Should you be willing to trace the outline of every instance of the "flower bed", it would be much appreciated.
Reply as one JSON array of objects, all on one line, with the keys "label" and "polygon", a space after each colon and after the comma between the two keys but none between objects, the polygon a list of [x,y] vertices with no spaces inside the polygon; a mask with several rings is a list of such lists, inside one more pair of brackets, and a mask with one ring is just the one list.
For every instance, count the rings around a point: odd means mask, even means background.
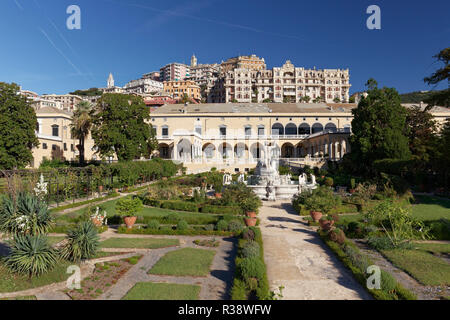
[{"label": "flower bed", "polygon": [[330,240],[328,234],[319,230],[319,234],[322,239],[353,274],[356,280],[377,300],[416,300],[417,298],[413,293],[406,289],[399,283],[395,279],[392,275],[381,269],[381,289],[368,289],[366,285],[367,267],[374,264],[370,259],[360,252],[360,251],[351,241],[347,240],[342,244]]}]

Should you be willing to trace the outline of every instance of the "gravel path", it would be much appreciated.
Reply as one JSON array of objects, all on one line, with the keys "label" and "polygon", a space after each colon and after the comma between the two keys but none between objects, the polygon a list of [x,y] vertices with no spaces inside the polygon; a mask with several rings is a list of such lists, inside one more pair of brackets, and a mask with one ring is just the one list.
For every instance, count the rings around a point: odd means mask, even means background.
[{"label": "gravel path", "polygon": [[295,213],[289,202],[283,201],[265,202],[260,211],[260,224],[264,245],[265,260],[267,267],[270,289],[278,292],[278,286],[284,286],[283,299],[294,300],[348,300],[373,299],[370,295],[353,277],[350,271],[337,259],[332,251],[324,244],[315,231],[303,222],[301,217]]}]

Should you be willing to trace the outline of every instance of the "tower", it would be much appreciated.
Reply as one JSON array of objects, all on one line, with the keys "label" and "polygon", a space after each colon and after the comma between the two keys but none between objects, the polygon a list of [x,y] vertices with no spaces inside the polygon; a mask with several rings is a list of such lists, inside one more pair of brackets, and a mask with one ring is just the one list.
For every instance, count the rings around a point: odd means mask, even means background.
[{"label": "tower", "polygon": [[191,58],[191,67],[193,67],[197,66],[197,59],[194,54]]},{"label": "tower", "polygon": [[111,88],[115,86],[114,79],[112,73],[110,73],[107,81],[107,88]]}]

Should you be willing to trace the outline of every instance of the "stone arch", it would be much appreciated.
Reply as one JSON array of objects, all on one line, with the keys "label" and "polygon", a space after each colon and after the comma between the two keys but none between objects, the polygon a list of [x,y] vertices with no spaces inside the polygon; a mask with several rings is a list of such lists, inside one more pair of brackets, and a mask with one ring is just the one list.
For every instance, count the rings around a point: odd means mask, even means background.
[{"label": "stone arch", "polygon": [[241,142],[238,142],[234,147],[234,157],[238,159],[246,159],[248,155],[248,147],[245,143]]},{"label": "stone arch", "polygon": [[295,153],[295,149],[293,144],[288,142],[287,142],[283,144],[281,148],[281,157],[284,158],[290,158],[294,157]]},{"label": "stone arch", "polygon": [[159,146],[158,147],[159,157],[165,159],[170,159],[171,157],[170,146],[166,143],[161,143],[157,145]]},{"label": "stone arch", "polygon": [[307,123],[303,123],[299,125],[298,130],[298,134],[301,135],[306,134],[310,134],[311,132],[311,128],[309,124]]},{"label": "stone arch", "polygon": [[285,127],[285,135],[297,135],[297,126],[293,123],[288,123]]},{"label": "stone arch", "polygon": [[337,132],[337,128],[335,124],[330,122],[331,123],[327,123],[325,126],[325,130],[330,130],[332,132]]},{"label": "stone arch", "polygon": [[219,155],[223,158],[230,158],[232,155],[233,150],[232,146],[228,143],[227,142],[223,142],[222,144],[221,142],[218,148]]},{"label": "stone arch", "polygon": [[191,161],[192,157],[192,143],[187,139],[181,139],[178,143],[176,149],[177,155],[177,159],[184,161]]},{"label": "stone arch", "polygon": [[216,155],[216,148],[214,144],[210,143],[207,143],[202,146],[203,158],[208,159],[206,160],[213,159]]},{"label": "stone arch", "polygon": [[272,135],[284,135],[284,128],[282,124],[280,123],[276,123],[272,125]]},{"label": "stone arch", "polygon": [[314,123],[312,127],[312,132],[313,134],[319,132],[323,131],[323,125],[319,123]]}]

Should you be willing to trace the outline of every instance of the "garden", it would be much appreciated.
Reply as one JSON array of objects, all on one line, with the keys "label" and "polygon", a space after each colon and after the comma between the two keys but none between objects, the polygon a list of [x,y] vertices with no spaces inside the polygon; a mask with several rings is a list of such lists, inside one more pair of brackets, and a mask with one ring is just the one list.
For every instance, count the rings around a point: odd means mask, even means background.
[{"label": "garden", "polygon": [[[58,290],[71,299],[101,299],[115,297],[115,284],[131,272],[132,267],[151,252],[165,252],[152,268],[146,270],[150,282],[136,283],[121,299],[177,299],[172,289],[178,287],[178,298],[187,299],[205,298],[198,284],[187,285],[178,283],[158,283],[158,277],[166,275],[177,277],[201,277],[205,282],[212,281],[210,270],[216,251],[228,248],[227,255],[231,253],[237,238],[241,238],[243,233],[248,234],[248,225],[257,234],[258,212],[261,202],[253,192],[243,184],[235,183],[223,186],[223,173],[212,170],[203,174],[171,177],[163,177],[151,184],[129,190],[133,192],[96,203],[82,202],[69,207],[49,209],[48,194],[44,192],[45,182],[30,191],[22,191],[2,197],[0,212],[0,231],[5,239],[0,242],[0,268],[2,272],[0,295],[17,299],[36,299],[39,294],[18,296],[14,292],[32,292],[51,284],[65,287],[64,283],[70,275],[65,272],[70,265],[93,266],[90,274],[81,281],[81,288]],[[246,298],[269,298],[267,279],[261,278],[250,279]],[[257,268],[265,268],[261,252],[258,258],[254,257],[244,263],[250,269],[254,263]],[[216,293],[218,298],[230,295],[233,276],[229,276],[228,283],[221,286],[230,286],[223,295]],[[184,236],[213,236],[206,238],[179,241]],[[252,294],[254,284],[260,282],[257,295]],[[262,251],[262,241],[260,235],[252,242],[260,244]],[[227,272],[231,273],[231,263],[226,263]],[[248,276],[243,272],[239,276]]]},{"label": "garden", "polygon": [[[448,299],[450,295],[448,288],[450,283],[450,267],[448,254],[450,249],[450,200],[436,196],[420,194],[413,196],[408,189],[404,192],[387,183],[381,185],[372,180],[362,181],[356,184],[354,180],[350,182],[351,189],[347,193],[345,186],[333,188],[333,179],[330,177],[321,179],[322,185],[309,193],[303,193],[294,198],[292,202],[294,208],[310,226],[317,227],[319,234],[324,241],[353,273],[356,279],[364,285],[368,275],[367,268],[371,265],[385,264],[391,266],[388,270],[381,270],[381,290],[368,290],[376,299]],[[415,286],[409,285],[398,275],[403,272],[413,278]]]}]

